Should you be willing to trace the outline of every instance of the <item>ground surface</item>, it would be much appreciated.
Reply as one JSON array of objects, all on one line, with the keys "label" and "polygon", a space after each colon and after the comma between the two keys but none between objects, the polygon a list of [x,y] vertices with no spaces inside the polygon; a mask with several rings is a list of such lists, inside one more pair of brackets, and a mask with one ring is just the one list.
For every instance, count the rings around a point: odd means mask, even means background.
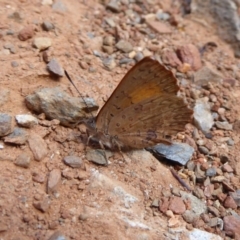
[{"label": "ground surface", "polygon": [[[65,77],[54,81],[46,69],[46,64],[42,59],[42,52],[32,46],[33,39],[40,37],[49,37],[52,43],[48,53],[50,58],[54,57],[71,75],[82,95],[94,98],[101,108],[126,72],[135,62],[119,65],[119,59],[134,59],[134,52],[141,52],[144,56],[153,55],[160,58],[163,49],[174,49],[187,44],[192,44],[199,48],[203,47],[207,42],[213,42],[218,47],[206,51],[201,57],[203,65],[209,64],[222,75],[223,80],[233,79],[234,87],[220,83],[215,88],[215,95],[223,100],[227,98],[230,106],[226,116],[229,122],[233,123],[240,118],[238,109],[240,92],[238,81],[239,60],[235,59],[233,51],[229,45],[221,40],[216,33],[214,25],[209,25],[207,19],[200,20],[192,15],[181,16],[179,4],[171,5],[170,1],[134,3],[128,5],[127,1],[122,1],[120,13],[114,13],[110,10],[106,10],[106,6],[96,1],[63,1],[55,9],[53,4],[45,5],[41,1],[15,0],[11,1],[0,1],[0,61],[1,65],[0,88],[9,91],[1,102],[0,112],[14,116],[20,114],[31,114],[37,116],[27,108],[24,100],[27,95],[42,87],[59,87],[71,95],[77,97],[77,93]],[[83,144],[72,141],[56,142],[56,135],[65,135],[78,130],[57,125],[55,128],[48,128],[51,134],[45,135],[46,126],[33,127],[27,130],[30,135],[36,133],[43,136],[48,148],[47,156],[39,161],[32,160],[28,168],[22,168],[12,163],[23,152],[33,156],[28,144],[18,145],[11,145],[4,143],[4,138],[0,139],[0,143],[5,147],[0,150],[1,167],[0,182],[0,239],[49,239],[52,234],[61,234],[70,239],[177,239],[175,233],[168,230],[168,217],[156,208],[151,208],[152,200],[166,197],[171,191],[170,185],[178,189],[184,189],[169,172],[169,166],[159,162],[147,152],[130,153],[128,161],[123,162],[118,154],[114,155],[108,167],[99,166],[86,160]],[[211,164],[221,166],[219,160],[223,154],[227,155],[229,164],[236,172],[224,173],[227,179],[235,178],[230,184],[235,190],[239,188],[239,167],[238,163],[240,146],[238,132],[214,127],[212,131],[213,137],[210,141],[217,153],[213,155]],[[140,22],[134,26],[129,23],[138,19],[130,10],[139,15],[155,14],[159,9],[179,17],[178,26],[167,24],[169,33],[156,32]],[[132,44],[134,48],[130,53],[123,53],[115,48],[115,43],[112,44],[113,51],[112,55],[116,65],[107,70],[97,52],[106,58],[109,54],[102,51],[103,37],[109,35],[114,36],[118,35]],[[194,71],[177,71],[176,66],[171,69],[185,80],[181,91],[187,96],[190,106],[194,106],[194,91],[199,90],[201,96],[209,97],[210,91],[199,87],[192,91],[190,85]],[[63,158],[69,155],[74,155],[84,158],[85,169],[72,168],[63,163]],[[59,171],[61,176],[57,190],[53,195],[47,191],[50,172],[57,178]],[[30,25],[35,28],[30,38],[24,41],[19,40],[19,31]],[[217,227],[210,228],[206,222],[195,226],[225,236]],[[196,149],[193,159],[205,165],[206,154],[201,153]],[[45,20],[54,24],[55,28],[50,31],[42,30],[42,24]],[[182,219],[180,214],[177,219],[179,227],[193,227]],[[204,203],[211,205],[215,200],[205,195]],[[189,126],[186,133],[193,142],[192,131],[193,127]],[[106,19],[113,22],[119,30],[115,35],[115,28],[106,23]],[[235,144],[231,147],[225,143],[232,138]],[[182,232],[179,239],[189,239]],[[206,140],[205,136],[199,131],[200,139]],[[177,136],[179,142],[184,134]],[[45,203],[46,209],[38,206]],[[215,182],[214,189],[218,187]]]}]

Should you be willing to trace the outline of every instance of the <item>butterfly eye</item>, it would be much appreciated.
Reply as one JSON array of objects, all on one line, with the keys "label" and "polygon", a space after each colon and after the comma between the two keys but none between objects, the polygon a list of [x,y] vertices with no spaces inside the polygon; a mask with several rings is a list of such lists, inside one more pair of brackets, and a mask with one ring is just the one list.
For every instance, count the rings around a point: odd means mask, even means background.
[{"label": "butterfly eye", "polygon": [[117,125],[115,126],[120,127],[120,124],[118,123],[115,124]]}]

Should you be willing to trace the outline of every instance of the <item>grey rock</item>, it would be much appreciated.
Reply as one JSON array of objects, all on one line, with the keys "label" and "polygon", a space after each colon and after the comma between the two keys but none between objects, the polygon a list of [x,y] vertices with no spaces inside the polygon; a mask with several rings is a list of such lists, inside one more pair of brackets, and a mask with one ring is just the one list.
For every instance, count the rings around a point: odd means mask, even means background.
[{"label": "grey rock", "polygon": [[137,62],[141,61],[144,57],[143,53],[138,51],[135,56],[134,58]]},{"label": "grey rock", "polygon": [[12,67],[18,67],[19,65],[17,61],[12,61],[11,64]]},{"label": "grey rock", "polygon": [[117,49],[123,51],[121,52],[127,53],[131,52],[133,50],[133,46],[131,45],[132,44],[124,40],[120,40],[116,45],[116,47]]},{"label": "grey rock", "polygon": [[8,115],[10,114],[4,113],[0,113],[0,137],[4,136],[10,133],[11,131],[12,133],[12,127],[13,125],[12,120],[12,116]]},{"label": "grey rock", "polygon": [[91,149],[87,151],[86,156],[87,160],[95,163],[101,165],[107,165],[108,163],[107,157],[106,155],[107,151],[99,149],[95,150],[96,149]]},{"label": "grey rock", "polygon": [[46,31],[50,31],[54,29],[55,29],[54,23],[53,25],[52,23],[48,21],[44,21],[42,24],[43,29]]},{"label": "grey rock", "polygon": [[68,240],[68,238],[64,236],[61,232],[57,231],[53,233],[48,239],[49,240]]},{"label": "grey rock", "polygon": [[216,168],[215,167],[211,167],[207,169],[205,173],[207,175],[205,176],[212,177],[216,175]]},{"label": "grey rock", "polygon": [[4,142],[7,143],[15,144],[20,145],[25,144],[27,141],[28,135],[27,131],[23,130],[25,129],[20,128],[16,128],[18,127],[14,128],[13,132],[4,138]]},{"label": "grey rock", "polygon": [[208,64],[208,66],[205,66],[200,69],[196,72],[194,74],[194,82],[198,85],[205,85],[209,82],[217,83],[221,83],[223,78],[221,74],[216,70],[214,68],[212,65]]},{"label": "grey rock", "polygon": [[210,152],[209,151],[206,147],[202,146],[199,146],[198,149],[200,152],[201,153],[206,155]]},{"label": "grey rock", "polygon": [[[72,127],[76,125],[81,121],[90,116],[86,113],[89,112],[94,111],[98,109],[98,107],[92,98],[84,98],[85,102],[82,99],[69,96],[68,94],[64,92],[59,88],[56,88],[45,88],[37,90],[34,94],[28,95],[25,100],[26,100],[26,104],[29,109],[34,111],[39,114],[44,112],[48,119],[58,119],[62,125]],[[87,108],[85,103],[87,103]]]},{"label": "grey rock", "polygon": [[15,117],[17,121],[18,124],[23,127],[29,128],[33,127],[33,126],[38,124],[38,119],[35,117],[31,115],[27,114],[23,114],[21,115],[16,115],[16,117]]},{"label": "grey rock", "polygon": [[225,130],[232,130],[233,128],[232,124],[228,123],[227,121],[223,122],[217,121],[216,123],[215,121],[215,126],[216,124],[217,128]]},{"label": "grey rock", "polygon": [[186,210],[183,214],[182,216],[184,220],[188,223],[194,223],[199,217],[199,215],[198,215],[192,211],[190,210]]},{"label": "grey rock", "polygon": [[107,3],[106,8],[112,11],[112,12],[119,13],[121,10],[120,5],[120,1],[116,0],[110,0],[108,4]]},{"label": "grey rock", "polygon": [[114,69],[116,67],[116,63],[114,58],[112,57],[108,57],[103,59],[103,64],[106,69],[110,71]]},{"label": "grey rock", "polygon": [[120,65],[123,64],[128,64],[134,62],[134,60],[132,59],[127,58],[124,58],[120,59],[119,63]]},{"label": "grey rock", "polygon": [[65,5],[61,0],[57,0],[57,2],[56,0],[52,6],[52,9],[57,12],[66,12],[67,10],[66,6]]},{"label": "grey rock", "polygon": [[206,204],[202,201],[196,197],[191,194],[192,193],[186,193],[188,192],[181,191],[181,196],[183,200],[187,200],[191,202],[191,211],[192,211],[196,214],[200,216],[201,214],[206,212],[207,208]]},{"label": "grey rock", "polygon": [[26,153],[21,153],[16,159],[14,163],[16,165],[24,168],[28,168],[30,164],[31,160],[31,155],[30,155]]},{"label": "grey rock", "polygon": [[209,104],[204,100],[206,99],[197,99],[194,109],[194,122],[197,127],[205,133],[208,133],[212,127],[214,123],[214,121],[211,113]]},{"label": "grey rock", "polygon": [[210,3],[210,9],[216,21],[219,35],[222,39],[231,44],[231,45],[235,51],[235,56],[240,58],[240,21],[238,13],[236,4],[234,1],[230,0],[211,0]]},{"label": "grey rock", "polygon": [[214,240],[223,240],[223,238],[215,234],[209,233],[209,232],[194,228],[189,234],[189,240],[211,240],[209,239]]},{"label": "grey rock", "polygon": [[85,169],[84,160],[83,162],[82,158],[75,156],[66,156],[65,158],[64,156],[64,160],[63,158],[64,163],[72,167],[73,168],[78,168]]},{"label": "grey rock", "polygon": [[159,144],[151,148],[148,148],[149,151],[152,152],[155,157],[160,158],[164,157],[165,158],[179,163],[183,165],[185,165],[191,158],[194,152],[194,148],[185,143],[179,143],[175,142],[175,143],[170,144],[172,145]]},{"label": "grey rock", "polygon": [[64,71],[63,69],[56,59],[51,59],[49,63],[48,62],[47,67],[48,71],[59,77],[63,77],[64,75]]}]

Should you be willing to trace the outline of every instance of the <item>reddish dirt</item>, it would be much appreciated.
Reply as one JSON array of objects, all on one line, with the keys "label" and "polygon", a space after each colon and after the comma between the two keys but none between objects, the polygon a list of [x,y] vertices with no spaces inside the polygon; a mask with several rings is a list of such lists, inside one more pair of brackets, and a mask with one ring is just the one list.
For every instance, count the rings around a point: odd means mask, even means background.
[{"label": "reddish dirt", "polygon": [[[120,154],[115,154],[111,159],[111,164],[107,167],[101,167],[89,162],[85,158],[84,145],[72,141],[61,144],[54,140],[54,134],[78,132],[78,128],[74,129],[57,126],[57,130],[45,138],[49,151],[47,157],[40,161],[31,161],[30,167],[26,169],[16,166],[13,162],[19,154],[25,152],[32,154],[27,144],[20,146],[4,144],[4,149],[0,150],[1,167],[0,182],[0,239],[48,239],[57,230],[70,239],[169,239],[167,231],[168,217],[157,210],[150,208],[152,201],[161,197],[163,192],[170,192],[170,185],[183,189],[172,175],[167,166],[159,162],[148,153],[137,151],[133,157],[129,152],[128,161],[122,163]],[[13,115],[31,113],[25,104],[24,98],[35,90],[44,87],[54,87],[59,86],[71,95],[77,98],[78,94],[65,77],[56,81],[51,78],[49,73],[46,69],[46,64],[42,59],[42,53],[31,45],[35,37],[48,37],[52,39],[52,45],[49,51],[51,56],[56,58],[63,68],[69,72],[81,93],[85,96],[93,97],[101,108],[110,95],[132,64],[121,66],[117,65],[112,71],[108,71],[104,68],[101,60],[93,54],[93,49],[102,52],[102,37],[109,34],[103,27],[103,18],[111,16],[121,19],[121,15],[106,10],[104,6],[97,1],[63,1],[67,11],[63,12],[53,11],[51,6],[41,4],[41,1],[14,0],[10,1],[1,1],[0,6],[0,51],[1,72],[0,77],[0,88],[9,90],[10,94],[7,102],[2,105],[0,111]],[[220,70],[223,77],[236,79],[235,87],[225,89],[221,86],[215,89],[220,92],[224,90],[231,98],[231,117],[235,120],[240,118],[238,109],[239,103],[240,90],[238,85],[239,75],[234,69],[239,67],[239,60],[234,58],[233,51],[228,44],[222,41],[215,32],[215,25],[207,25],[207,18],[202,22],[193,16],[186,16],[179,28],[171,26],[173,34],[167,35],[158,35],[157,39],[162,46],[175,49],[187,43],[191,43],[198,47],[202,46],[207,42],[214,42],[218,46],[216,50],[204,53],[202,60],[203,66],[207,61]],[[50,195],[46,194],[48,174],[54,169],[60,169],[62,175],[61,184],[56,194]],[[227,150],[229,155],[231,166],[235,168],[240,168],[238,163],[240,147],[238,132],[229,132],[226,136],[231,136],[235,141],[234,147]],[[63,157],[73,154],[84,158],[86,167],[85,171],[68,167],[63,162]],[[131,207],[126,206],[121,191],[113,193],[116,186],[121,187],[128,193],[138,197],[138,203]],[[18,32],[29,24],[35,25],[34,37],[25,41],[19,41]],[[42,199],[46,196],[50,200],[49,209],[44,213],[36,209],[33,204]],[[47,32],[41,28],[41,23],[46,20],[51,21],[55,26],[55,30]],[[134,46],[145,45],[145,35],[139,34],[136,41],[129,39]],[[5,43],[12,43],[16,49],[16,54],[3,52]],[[163,6],[166,11],[171,4],[166,0],[150,8],[155,13],[158,7]],[[95,71],[91,72],[78,66],[80,61],[87,62],[87,67],[94,67]],[[19,21],[8,16],[17,11],[24,18]],[[44,179],[43,184],[33,180],[35,174],[40,174]],[[41,134],[45,127],[36,127],[28,131]],[[224,137],[224,132],[215,130],[214,138]],[[218,152],[226,153],[224,146],[217,145]],[[234,188],[240,188],[240,183],[237,175]],[[91,40],[87,37],[87,33],[94,33],[96,37]],[[179,215],[179,226],[187,225]],[[123,54],[116,50],[115,56],[119,60]],[[202,155],[196,152],[193,158],[200,160]],[[9,29],[15,33],[11,35],[5,34]],[[18,67],[12,67],[13,60],[18,63]],[[192,72],[186,74],[191,79]],[[214,229],[206,229],[214,233]],[[182,233],[182,239],[187,239]],[[129,216],[128,221],[123,217]],[[188,97],[187,90],[183,88]],[[180,134],[177,138],[181,139]]]}]

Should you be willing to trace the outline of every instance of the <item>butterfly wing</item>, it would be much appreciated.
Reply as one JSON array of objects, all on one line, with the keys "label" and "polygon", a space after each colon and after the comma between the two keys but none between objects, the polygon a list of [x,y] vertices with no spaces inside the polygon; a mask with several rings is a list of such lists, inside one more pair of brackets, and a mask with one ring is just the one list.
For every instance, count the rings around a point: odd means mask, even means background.
[{"label": "butterfly wing", "polygon": [[119,145],[126,146],[132,148],[139,148],[139,149],[155,145],[158,143],[167,143],[166,136],[172,135],[178,132],[183,130],[185,125],[189,122],[191,118],[192,112],[186,105],[182,99],[174,95],[166,94],[162,94],[162,95],[151,97],[140,102],[138,104],[132,105],[118,113],[111,121],[109,127],[109,131],[112,136],[114,136],[119,143]]},{"label": "butterfly wing", "polygon": [[190,121],[192,111],[188,109],[182,99],[176,96],[179,89],[177,81],[172,72],[168,70],[157,61],[147,58],[145,58],[134,66],[124,77],[112,94],[99,113],[96,120],[96,127],[98,132],[112,136],[120,141],[121,145],[134,148],[142,148],[148,146],[154,145],[159,142],[163,142],[166,135],[173,134],[184,129],[185,124]]}]

